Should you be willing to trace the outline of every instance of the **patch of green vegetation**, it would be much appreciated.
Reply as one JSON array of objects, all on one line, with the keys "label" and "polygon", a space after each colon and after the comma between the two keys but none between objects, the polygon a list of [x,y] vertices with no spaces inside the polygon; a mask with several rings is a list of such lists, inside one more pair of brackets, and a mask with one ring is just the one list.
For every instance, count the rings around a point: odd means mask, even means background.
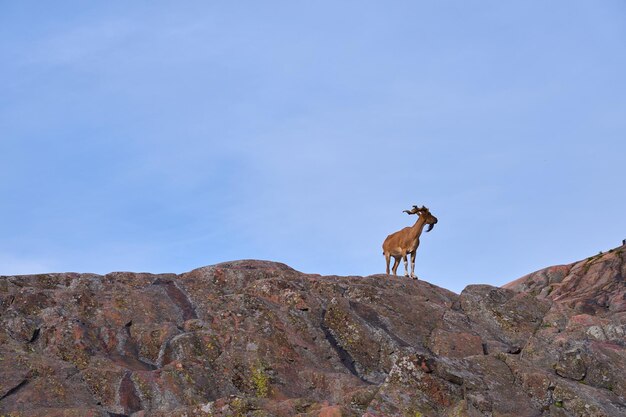
[{"label": "patch of green vegetation", "polygon": [[73,348],[69,348],[61,352],[61,359],[67,362],[73,363],[78,369],[83,370],[87,368],[89,364],[89,356],[86,351],[77,348],[71,349]]},{"label": "patch of green vegetation", "polygon": [[600,254],[595,256],[590,257],[586,259],[583,269],[585,274],[588,272],[592,264],[598,259],[602,256],[600,251]]},{"label": "patch of green vegetation", "polygon": [[133,381],[141,393],[141,394],[146,400],[150,402],[152,399],[152,393],[150,385],[143,379],[138,377],[134,377]]},{"label": "patch of green vegetation", "polygon": [[186,371],[182,371],[181,373],[181,377],[190,385],[194,385],[195,383],[195,382],[189,372]]},{"label": "patch of green vegetation", "polygon": [[83,377],[88,387],[90,392],[99,400],[103,403],[111,394],[107,379],[102,376],[97,374],[92,370],[83,373]]},{"label": "patch of green vegetation", "polygon": [[563,402],[562,400],[559,400],[555,402],[554,405],[559,408],[563,408],[564,407]]},{"label": "patch of green vegetation", "polygon": [[246,405],[245,401],[243,399],[239,398],[235,398],[229,405],[233,408],[233,412],[236,414],[232,417],[245,417]]},{"label": "patch of green vegetation", "polygon": [[500,326],[502,328],[506,330],[511,330],[516,331],[516,327],[515,323],[514,323],[500,311],[493,309],[492,313],[496,321]]},{"label": "patch of green vegetation", "polygon": [[252,369],[252,382],[254,386],[256,393],[257,397],[262,398],[266,398],[270,393],[270,379],[266,372],[266,368],[261,362],[257,362],[257,363]]}]

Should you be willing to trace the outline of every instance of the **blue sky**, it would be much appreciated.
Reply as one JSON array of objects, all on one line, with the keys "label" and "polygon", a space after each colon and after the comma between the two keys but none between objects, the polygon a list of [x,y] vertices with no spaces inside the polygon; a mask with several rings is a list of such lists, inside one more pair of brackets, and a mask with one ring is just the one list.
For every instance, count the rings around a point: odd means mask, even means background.
[{"label": "blue sky", "polygon": [[0,275],[68,271],[104,273],[117,270],[179,272],[228,260],[252,258],[280,261],[306,273],[364,275],[384,272],[381,243],[388,234],[411,224],[414,219],[401,212],[414,204],[427,205],[440,221],[431,233],[423,235],[415,270],[422,279],[458,292],[470,282],[500,285],[542,267],[575,261],[619,245],[626,234],[624,179],[626,163],[626,4],[622,1],[404,1],[134,2],[0,2]]}]

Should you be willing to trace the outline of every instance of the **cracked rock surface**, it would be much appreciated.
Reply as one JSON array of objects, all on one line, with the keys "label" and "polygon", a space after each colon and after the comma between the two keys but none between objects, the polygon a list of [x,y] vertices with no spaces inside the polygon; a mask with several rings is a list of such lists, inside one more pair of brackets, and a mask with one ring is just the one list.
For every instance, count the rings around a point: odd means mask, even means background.
[{"label": "cracked rock surface", "polygon": [[483,285],[470,285],[459,295],[425,282],[381,275],[344,277],[303,274],[279,263],[260,261],[235,261],[202,268],[178,275],[119,272],[105,275],[69,273],[0,277],[0,416],[300,416],[305,417],[460,416],[626,416],[626,316],[624,246],[569,266],[546,268],[500,288]]}]

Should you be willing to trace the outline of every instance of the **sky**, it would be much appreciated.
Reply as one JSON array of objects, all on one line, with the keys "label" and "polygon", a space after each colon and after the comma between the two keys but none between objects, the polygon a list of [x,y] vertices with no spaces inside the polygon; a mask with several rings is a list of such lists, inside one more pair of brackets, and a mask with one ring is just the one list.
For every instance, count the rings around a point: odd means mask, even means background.
[{"label": "sky", "polygon": [[626,173],[626,4],[622,0],[584,1],[333,1],[168,1],[0,1],[0,275],[77,271],[103,274],[114,271],[184,272],[199,267],[237,259],[261,259],[283,262],[300,271],[328,275],[367,275],[385,272],[381,245],[386,236],[416,221],[401,210],[425,204],[440,221],[431,232],[422,235],[415,268],[419,278],[459,293],[468,284],[501,285],[540,268],[576,261],[620,245],[626,234]]}]

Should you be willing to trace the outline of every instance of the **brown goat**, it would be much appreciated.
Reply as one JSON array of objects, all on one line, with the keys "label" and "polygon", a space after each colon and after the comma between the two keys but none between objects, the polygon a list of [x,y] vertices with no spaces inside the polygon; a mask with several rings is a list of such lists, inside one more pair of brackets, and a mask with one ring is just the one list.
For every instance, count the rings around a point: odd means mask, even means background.
[{"label": "brown goat", "polygon": [[414,272],[416,251],[420,243],[419,238],[425,225],[428,224],[429,228],[425,231],[429,232],[437,222],[437,218],[430,213],[429,209],[424,206],[420,207],[414,205],[411,210],[403,210],[410,215],[418,213],[419,216],[415,224],[411,227],[407,227],[388,236],[385,240],[382,246],[386,262],[386,273],[390,274],[390,258],[394,257],[394,263],[392,269],[394,275],[397,275],[397,269],[401,258],[404,262],[405,270],[405,276],[409,277],[407,255],[411,254],[411,277],[417,279]]}]

